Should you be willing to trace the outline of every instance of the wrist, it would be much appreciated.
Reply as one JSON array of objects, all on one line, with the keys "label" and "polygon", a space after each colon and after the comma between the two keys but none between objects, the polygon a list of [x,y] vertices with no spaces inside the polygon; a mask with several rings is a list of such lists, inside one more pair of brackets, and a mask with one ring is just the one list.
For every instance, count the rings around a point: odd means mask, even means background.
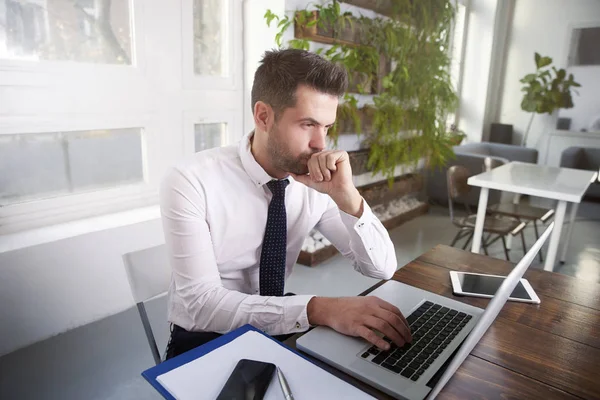
[{"label": "wrist", "polygon": [[360,218],[363,212],[363,199],[358,190],[354,186],[349,190],[343,191],[339,195],[331,196],[334,201],[337,205],[340,210],[350,215]]},{"label": "wrist", "polygon": [[314,297],[307,303],[307,315],[308,321],[311,326],[328,326],[328,317],[329,311],[328,311],[330,303],[335,299],[320,297]]}]

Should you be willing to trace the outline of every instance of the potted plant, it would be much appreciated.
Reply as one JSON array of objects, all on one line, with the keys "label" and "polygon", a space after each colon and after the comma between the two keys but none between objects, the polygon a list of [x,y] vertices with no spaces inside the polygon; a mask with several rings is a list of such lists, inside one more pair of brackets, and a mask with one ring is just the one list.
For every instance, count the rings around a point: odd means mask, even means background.
[{"label": "potted plant", "polygon": [[521,145],[525,146],[535,113],[540,114],[546,113],[550,115],[556,110],[563,108],[566,109],[573,107],[571,91],[573,87],[581,87],[579,83],[575,82],[573,74],[567,75],[565,69],[558,70],[552,65],[552,58],[540,56],[536,51],[534,58],[536,66],[536,71],[527,75],[519,81],[525,85],[521,89],[524,93],[521,105],[521,109],[531,113],[530,119],[522,138]]},{"label": "potted plant", "polygon": [[[393,182],[396,166],[401,165],[415,165],[423,159],[426,166],[434,167],[444,165],[453,155],[452,146],[459,138],[447,128],[446,117],[455,109],[457,98],[451,84],[449,73],[450,56],[448,50],[455,9],[452,0],[439,0],[434,2],[402,1],[383,3],[359,1],[361,5],[395,6],[387,12],[388,16],[371,18],[353,16],[350,12],[341,12],[339,1],[335,0],[322,4],[312,4],[304,10],[299,10],[292,16],[277,16],[269,11],[264,15],[267,23],[278,22],[279,31],[275,41],[281,47],[284,32],[294,24],[296,37],[288,42],[289,47],[309,49],[312,41],[331,44],[327,49],[320,48],[315,51],[330,60],[342,64],[351,76],[359,75],[372,77],[371,86],[355,81],[354,90],[358,93],[347,93],[338,111],[338,122],[329,132],[334,138],[351,124],[355,126],[354,132],[365,135],[365,142],[369,149],[368,166],[373,174],[380,172]],[[368,109],[359,109],[357,94],[374,94]],[[335,31],[345,32],[345,36],[322,37],[318,32],[330,32],[329,26]],[[348,35],[348,29],[356,30],[355,35]],[[351,36],[356,39],[351,43],[346,38]],[[369,115],[368,122],[363,120],[365,115]]]}]

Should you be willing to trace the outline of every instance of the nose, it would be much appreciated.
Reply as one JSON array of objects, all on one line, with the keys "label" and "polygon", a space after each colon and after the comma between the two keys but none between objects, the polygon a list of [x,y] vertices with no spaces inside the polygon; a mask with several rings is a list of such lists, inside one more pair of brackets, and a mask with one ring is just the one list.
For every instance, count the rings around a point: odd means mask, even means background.
[{"label": "nose", "polygon": [[326,142],[327,128],[323,127],[318,127],[314,129],[311,139],[309,143],[309,147],[314,150],[321,151],[326,148]]}]

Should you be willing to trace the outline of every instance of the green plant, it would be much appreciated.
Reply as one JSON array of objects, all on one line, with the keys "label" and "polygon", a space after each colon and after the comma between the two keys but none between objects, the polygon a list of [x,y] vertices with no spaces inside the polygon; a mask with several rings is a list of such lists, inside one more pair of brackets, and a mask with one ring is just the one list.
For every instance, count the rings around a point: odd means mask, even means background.
[{"label": "green plant", "polygon": [[536,66],[536,71],[527,75],[519,81],[524,84],[522,90],[524,94],[521,104],[521,109],[528,112],[532,113],[527,127],[523,137],[521,145],[525,145],[533,119],[536,113],[541,114],[545,113],[552,114],[555,110],[563,108],[566,109],[573,107],[571,91],[573,87],[581,87],[579,83],[575,82],[573,74],[567,75],[565,69],[557,70],[553,65],[550,69],[552,62],[552,58],[548,57],[543,57],[536,52],[534,57]]},{"label": "green plant", "polygon": [[[452,145],[456,138],[456,132],[448,132],[446,121],[447,115],[455,110],[457,99],[451,84],[449,73],[449,37],[455,12],[452,0],[398,0],[393,2],[393,8],[386,18],[355,17],[350,12],[341,12],[339,1],[334,0],[321,5],[313,5],[290,16],[278,16],[269,11],[264,15],[268,25],[276,20],[279,30],[275,40],[281,48],[284,33],[292,24],[304,29],[316,27],[321,31],[331,35],[329,48],[317,48],[316,52],[346,68],[357,93],[346,93],[338,111],[338,121],[329,132],[336,139],[343,121],[353,121],[356,133],[361,133],[357,94],[372,94],[366,84],[375,80],[382,90],[375,94],[370,105],[371,129],[363,134],[370,149],[368,164],[374,174],[381,171],[392,181],[397,164],[415,165],[423,158],[430,167],[443,165],[453,156]],[[288,42],[289,47],[307,49],[311,48],[309,38],[297,36]],[[354,31],[355,44],[342,37],[349,30]]]}]

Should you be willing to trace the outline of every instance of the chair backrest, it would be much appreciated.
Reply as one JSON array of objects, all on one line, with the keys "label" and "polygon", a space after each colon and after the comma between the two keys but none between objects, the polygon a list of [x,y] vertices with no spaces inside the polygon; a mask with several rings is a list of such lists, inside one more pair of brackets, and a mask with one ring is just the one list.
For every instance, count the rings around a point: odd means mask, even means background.
[{"label": "chair backrest", "polygon": [[486,157],[484,160],[483,172],[487,172],[504,164],[504,163],[500,161],[497,159],[490,157]]},{"label": "chair backrest", "polygon": [[[449,168],[447,172],[447,178],[448,196],[450,215],[451,220],[454,221],[454,201],[465,198],[468,194],[470,190],[470,187],[467,182],[470,175],[469,171],[465,166],[455,165]],[[467,212],[470,212],[466,203],[465,202],[465,207],[467,207]]]},{"label": "chair backrest", "polygon": [[168,259],[165,244],[129,253],[123,255],[123,259],[128,277],[133,297],[136,303],[140,303],[162,294],[168,290],[171,277],[171,270]]},{"label": "chair backrest", "polygon": [[454,165],[449,168],[447,172],[448,194],[452,200],[456,200],[463,196],[465,196],[470,192],[470,187],[467,182],[470,175],[470,171],[465,167],[457,165]]},{"label": "chair backrest", "polygon": [[144,302],[164,294],[168,291],[171,278],[171,270],[168,259],[165,244],[129,253],[122,255],[130,286],[145,332],[154,360],[157,365],[162,361],[145,307]]}]

